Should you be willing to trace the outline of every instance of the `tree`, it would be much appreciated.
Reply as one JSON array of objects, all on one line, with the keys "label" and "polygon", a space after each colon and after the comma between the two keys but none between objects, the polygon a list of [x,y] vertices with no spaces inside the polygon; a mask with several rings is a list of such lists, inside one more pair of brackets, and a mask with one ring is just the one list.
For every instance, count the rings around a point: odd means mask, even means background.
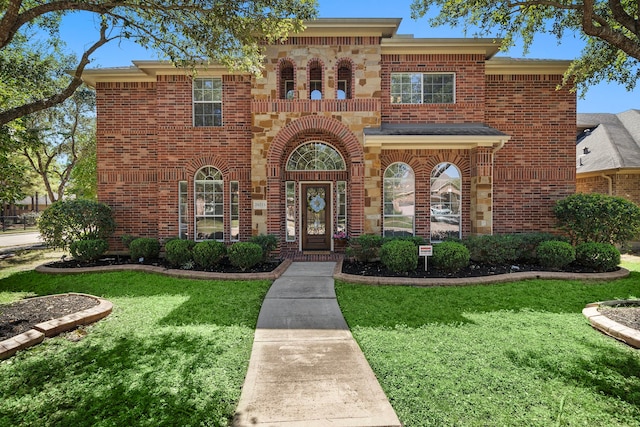
[{"label": "tree", "polygon": [[425,16],[431,7],[440,7],[438,15],[428,21],[433,25],[447,25],[455,26],[463,22],[466,28],[476,27],[481,35],[493,35],[503,38],[503,50],[512,47],[515,39],[521,38],[526,52],[533,40],[536,33],[550,33],[561,39],[565,32],[578,31],[586,41],[586,46],[579,57],[575,59],[565,74],[564,83],[574,82],[583,94],[589,86],[604,80],[624,84],[629,91],[633,90],[640,75],[640,0],[525,0],[499,1],[479,0],[475,1],[459,0],[414,0],[412,4],[412,17],[417,19]]},{"label": "tree", "polygon": [[[103,45],[118,39],[130,39],[144,47],[154,50],[179,65],[192,67],[199,63],[215,61],[235,69],[256,72],[261,68],[262,54],[261,41],[274,42],[302,28],[302,20],[314,18],[315,14],[316,0],[110,0],[63,1],[59,0],[0,0],[0,62],[7,63],[1,58],[6,53],[19,52],[15,44],[30,44],[25,40],[27,28],[34,28],[48,32],[49,54],[57,55],[60,49],[59,28],[64,17],[77,12],[93,13],[98,17],[99,26],[97,38],[88,47],[76,64],[64,87],[59,89],[52,89],[42,86],[26,95],[15,105],[5,105],[5,99],[0,88],[0,126],[26,115],[54,106],[69,98],[82,83],[81,74],[90,61],[92,54]],[[37,63],[43,56],[37,55],[30,59]],[[29,53],[38,53],[39,49],[31,49]]]}]

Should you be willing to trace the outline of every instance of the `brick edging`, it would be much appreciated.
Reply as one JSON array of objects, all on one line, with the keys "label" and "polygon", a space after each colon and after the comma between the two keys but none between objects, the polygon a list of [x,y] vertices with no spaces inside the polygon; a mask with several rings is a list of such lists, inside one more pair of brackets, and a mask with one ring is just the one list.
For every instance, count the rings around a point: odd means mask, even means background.
[{"label": "brick edging", "polygon": [[628,327],[612,320],[599,312],[598,308],[602,305],[613,305],[618,302],[630,302],[628,301],[604,301],[587,304],[586,306],[582,311],[583,315],[587,318],[591,325],[596,329],[635,348],[640,348],[640,331]]},{"label": "brick edging", "polygon": [[44,298],[53,296],[72,295],[77,295],[92,298],[98,301],[98,305],[78,312],[37,324],[31,329],[23,333],[0,342],[0,360],[6,359],[14,355],[17,351],[22,350],[42,342],[45,337],[51,337],[73,329],[79,326],[93,323],[107,316],[112,312],[113,304],[109,301],[92,295],[79,293],[61,294],[48,295],[37,298]]},{"label": "brick edging", "polygon": [[35,271],[47,274],[76,274],[102,272],[125,271],[141,271],[166,275],[172,277],[207,280],[274,280],[280,277],[284,271],[288,268],[292,261],[286,258],[280,265],[270,272],[260,273],[224,273],[171,269],[155,266],[140,264],[131,264],[104,266],[75,268],[53,268],[46,265],[41,265],[35,268]]},{"label": "brick edging", "polygon": [[622,268],[613,272],[601,273],[573,273],[541,271],[523,272],[519,272],[486,276],[463,278],[415,278],[393,277],[363,276],[342,273],[342,267],[343,259],[336,262],[333,278],[356,284],[381,285],[415,286],[419,287],[442,286],[459,286],[485,284],[492,284],[532,279],[552,279],[575,280],[612,280],[626,277],[630,274],[629,270]]}]

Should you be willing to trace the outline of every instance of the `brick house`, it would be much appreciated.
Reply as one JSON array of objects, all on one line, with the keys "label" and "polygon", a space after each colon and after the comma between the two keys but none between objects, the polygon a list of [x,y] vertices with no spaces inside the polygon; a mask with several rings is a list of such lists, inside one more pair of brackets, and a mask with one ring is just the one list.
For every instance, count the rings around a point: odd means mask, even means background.
[{"label": "brick house", "polygon": [[[98,198],[113,208],[118,224],[118,233],[162,238],[176,236],[195,240],[218,239],[230,243],[263,233],[277,235],[284,256],[313,251],[335,251],[333,235],[341,230],[352,236],[367,233],[387,235],[418,235],[438,241],[447,236],[551,230],[555,224],[551,209],[555,201],[575,192],[576,98],[567,88],[557,90],[568,61],[522,60],[495,57],[499,43],[489,39],[420,39],[396,34],[401,19],[320,19],[309,23],[306,30],[275,46],[267,46],[264,72],[260,77],[230,72],[218,66],[200,70],[195,78],[165,62],[139,61],[131,67],[87,70],[83,79],[97,91]],[[120,245],[115,237],[111,248]]]}]

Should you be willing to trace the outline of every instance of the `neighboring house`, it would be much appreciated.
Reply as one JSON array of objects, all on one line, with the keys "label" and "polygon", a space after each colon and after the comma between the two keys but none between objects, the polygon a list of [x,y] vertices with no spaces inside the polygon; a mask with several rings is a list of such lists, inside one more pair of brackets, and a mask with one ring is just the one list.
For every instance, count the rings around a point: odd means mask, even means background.
[{"label": "neighboring house", "polygon": [[577,191],[585,193],[600,193],[623,197],[640,205],[640,110],[633,109],[617,114],[577,114],[578,138],[576,146]]},{"label": "neighboring house", "polygon": [[496,58],[500,41],[485,39],[420,39],[395,34],[401,19],[320,19],[309,23],[306,30],[283,43],[266,47],[265,72],[259,77],[235,73],[216,66],[200,70],[195,78],[165,62],[135,61],[133,67],[89,70],[82,77],[97,91],[98,197],[114,209],[118,233],[165,238],[178,235],[189,239],[217,239],[230,243],[263,233],[277,235],[283,256],[309,251],[334,251],[332,235],[341,230],[353,237],[364,233],[390,235],[418,235],[437,241],[447,236],[552,230],[555,222],[551,209],[556,201],[575,192],[575,172],[576,96],[567,88],[557,90],[568,61]]}]

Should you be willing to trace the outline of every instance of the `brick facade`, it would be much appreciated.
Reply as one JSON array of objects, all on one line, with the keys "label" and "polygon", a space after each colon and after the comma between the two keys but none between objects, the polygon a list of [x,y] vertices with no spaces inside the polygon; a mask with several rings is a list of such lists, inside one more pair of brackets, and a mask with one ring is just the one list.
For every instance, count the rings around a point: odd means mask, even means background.
[{"label": "brick facade", "polygon": [[[566,89],[556,90],[566,63],[540,62],[532,70],[523,71],[520,63],[503,61],[497,66],[492,63],[497,48],[471,40],[454,40],[448,50],[420,38],[409,44],[392,36],[396,20],[326,20],[330,23],[353,23],[353,29],[341,24],[332,29],[311,24],[306,32],[279,45],[267,47],[264,73],[259,77],[233,73],[217,68],[202,71],[197,77],[210,76],[222,79],[222,126],[193,127],[192,77],[164,63],[140,63],[133,70],[109,69],[85,72],[85,80],[97,88],[98,198],[113,208],[119,226],[111,249],[120,249],[119,236],[126,234],[165,238],[179,235],[178,212],[179,182],[187,182],[187,238],[195,239],[194,175],[203,166],[212,166],[221,172],[224,184],[224,240],[228,242],[232,223],[230,182],[239,182],[239,240],[263,233],[277,235],[284,253],[304,250],[301,221],[305,207],[299,193],[303,184],[322,183],[330,184],[332,202],[326,227],[335,230],[338,214],[337,183],[347,183],[347,234],[381,233],[383,229],[383,175],[389,165],[399,162],[409,165],[415,174],[415,235],[430,236],[430,178],[435,166],[445,161],[453,164],[459,169],[462,204],[460,227],[462,235],[528,231],[548,231],[553,227],[552,204],[575,191],[575,96]],[[423,144],[410,135],[398,145],[368,143],[364,130],[385,125],[482,124],[505,136],[502,142],[463,135],[458,145],[432,137]],[[391,104],[391,73],[455,73],[455,102],[447,104]],[[345,161],[345,170],[287,170],[286,163],[292,153],[308,142],[320,142],[334,148]],[[294,182],[297,193],[291,214],[295,220],[295,238],[287,240],[286,200],[286,182]],[[322,100],[309,99],[312,79],[320,79]],[[346,85],[349,99],[339,99],[339,85]],[[338,27],[345,36],[335,36]]]}]

